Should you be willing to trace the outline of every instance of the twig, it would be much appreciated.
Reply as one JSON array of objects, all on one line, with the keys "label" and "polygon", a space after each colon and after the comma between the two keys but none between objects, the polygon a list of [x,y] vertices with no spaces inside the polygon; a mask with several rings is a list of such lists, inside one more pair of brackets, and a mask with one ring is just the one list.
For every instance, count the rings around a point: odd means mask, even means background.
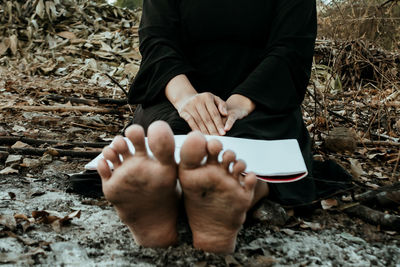
[{"label": "twig", "polygon": [[355,200],[363,204],[370,204],[374,205],[378,204],[382,206],[387,206],[400,205],[400,184],[399,182],[389,186],[382,187],[376,190],[370,190],[361,194],[355,196]]},{"label": "twig", "polygon": [[24,137],[20,136],[0,136],[0,144],[3,145],[12,145],[18,141],[31,145],[40,145],[44,144],[55,145],[62,145],[80,147],[102,148],[107,145],[109,145],[109,142],[70,142],[58,140],[45,140],[29,138]]},{"label": "twig", "polygon": [[[129,97],[128,92],[120,85],[118,81],[116,81],[113,77],[106,73],[104,73],[107,77],[119,87],[124,93],[128,100]],[[133,116],[133,112],[132,108],[129,104],[127,100],[128,106],[130,111],[132,116]]]},{"label": "twig", "polygon": [[396,162],[395,166],[393,170],[393,172],[391,178],[392,182],[395,178],[395,174],[397,171],[398,165],[399,167],[400,155],[400,149],[399,152]]},{"label": "twig", "polygon": [[[328,113],[330,113],[330,114],[339,118],[346,121],[347,122],[353,124],[351,125],[355,125],[354,121],[352,121],[352,120],[337,113],[329,109],[327,109]],[[318,100],[314,94],[313,94],[308,88],[307,91],[312,97],[317,104],[322,108],[324,108],[324,107]]]},{"label": "twig", "polygon": [[352,216],[355,216],[365,221],[374,225],[379,225],[383,227],[383,228],[390,229],[398,231],[400,230],[400,216],[388,214],[372,209],[363,205],[359,204],[345,209],[343,211]]},{"label": "twig", "polygon": [[85,99],[74,97],[66,97],[59,95],[52,94],[46,96],[46,99],[57,101],[64,101],[73,103],[84,104],[94,105],[98,102],[95,100]]},{"label": "twig", "polygon": [[357,143],[363,146],[389,146],[400,147],[400,143],[399,142],[385,141],[362,141]]},{"label": "twig", "polygon": [[5,151],[11,154],[28,155],[42,156],[45,153],[51,151],[55,153],[56,155],[54,156],[60,156],[58,157],[66,156],[80,158],[93,158],[100,154],[102,150],[92,151],[84,151],[66,150],[58,149],[50,148],[52,149],[30,148],[16,148],[4,147],[0,147],[0,151]]},{"label": "twig", "polygon": [[128,98],[128,92],[120,85],[118,81],[115,80],[112,76],[107,73],[104,73],[104,75],[105,75],[115,84],[122,90],[127,98]]},{"label": "twig", "polygon": [[94,113],[103,114],[120,113],[121,111],[122,110],[115,109],[103,108],[84,106],[71,106],[62,105],[58,106],[10,106],[0,107],[0,110],[8,109],[13,110],[31,111],[54,112],[83,112]]}]

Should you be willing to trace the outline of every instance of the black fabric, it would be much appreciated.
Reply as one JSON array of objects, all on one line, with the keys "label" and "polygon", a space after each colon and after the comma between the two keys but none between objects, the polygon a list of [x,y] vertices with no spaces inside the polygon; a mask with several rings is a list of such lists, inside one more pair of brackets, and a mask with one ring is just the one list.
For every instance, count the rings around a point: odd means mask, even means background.
[{"label": "black fabric", "polygon": [[214,0],[144,0],[142,20],[139,27],[140,51],[143,57],[140,69],[131,87],[129,94],[129,103],[140,104],[135,113],[134,122],[141,125],[146,129],[154,120],[163,120],[168,122],[175,134],[187,134],[191,129],[165,97],[165,87],[172,78],[179,74],[186,74],[195,89],[199,92],[211,92],[226,100],[231,94],[240,94],[248,97],[256,103],[256,109],[247,117],[236,122],[232,129],[228,132],[229,136],[270,140],[275,139],[294,138],[298,140],[309,171],[310,176],[298,182],[286,184],[271,184],[271,197],[285,205],[305,205],[313,201],[317,196],[315,184],[312,178],[312,165],[309,136],[302,119],[300,108],[309,79],[316,35],[316,7],[315,0],[254,0],[250,1]]},{"label": "black fabric", "polygon": [[139,31],[140,41],[140,51],[143,57],[140,69],[129,92],[129,102],[135,104],[139,103],[147,106],[165,98],[164,91],[166,84],[178,74],[186,74],[196,90],[200,92],[211,92],[225,99],[235,93],[245,95],[264,108],[276,113],[297,108],[303,99],[310,74],[316,34],[316,9],[315,0],[254,0],[250,1],[214,0],[145,0]]}]

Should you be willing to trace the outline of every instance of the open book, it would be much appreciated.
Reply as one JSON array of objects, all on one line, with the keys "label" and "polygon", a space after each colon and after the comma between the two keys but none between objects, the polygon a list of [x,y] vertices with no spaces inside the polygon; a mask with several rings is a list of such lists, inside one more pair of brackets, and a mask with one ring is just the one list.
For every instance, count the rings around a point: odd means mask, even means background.
[{"label": "open book", "polygon": [[[301,179],[307,176],[308,172],[298,144],[297,140],[293,139],[281,140],[275,140],[271,141],[239,138],[220,136],[206,136],[206,140],[215,139],[220,140],[223,145],[224,150],[231,150],[235,152],[238,159],[245,160],[247,167],[245,172],[253,172],[257,175],[258,179],[273,183],[280,183],[293,182]],[[175,135],[175,156],[176,162],[180,162],[180,149],[187,135]],[[101,154],[84,167],[89,170],[95,170],[97,167],[97,162],[104,156]],[[132,154],[136,151],[129,139],[125,138]],[[153,156],[148,146],[146,137],[146,145],[151,156]],[[111,168],[112,168],[111,162],[108,162]],[[222,153],[220,153],[220,160],[222,157]]]}]

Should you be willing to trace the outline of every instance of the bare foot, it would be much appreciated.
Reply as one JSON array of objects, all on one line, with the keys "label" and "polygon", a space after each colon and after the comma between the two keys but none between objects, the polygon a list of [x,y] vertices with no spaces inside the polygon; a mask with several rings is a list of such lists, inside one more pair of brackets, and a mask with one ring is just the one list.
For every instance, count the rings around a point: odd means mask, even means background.
[{"label": "bare foot", "polygon": [[[137,125],[130,126],[126,131],[126,135],[131,141],[135,148],[135,155],[131,154],[125,141],[122,137],[116,137],[112,148],[108,147],[104,148],[103,152],[105,159],[110,160],[114,166],[113,173],[103,159],[98,166],[98,171],[102,179],[103,192],[107,200],[111,202],[115,207],[121,220],[128,226],[138,244],[147,247],[167,247],[177,242],[177,232],[176,225],[177,221],[179,193],[177,187],[177,167],[174,157],[174,139],[172,131],[165,122],[158,121],[149,126],[148,133],[149,146],[156,159],[148,157],[146,149],[143,128]],[[124,158],[122,163],[119,158],[119,154]]]},{"label": "bare foot", "polygon": [[[199,132],[190,133],[181,149],[181,161],[179,167],[179,177],[183,192],[185,206],[190,226],[192,231],[194,247],[208,252],[221,253],[232,253],[235,248],[237,235],[241,227],[245,220],[246,213],[251,206],[253,201],[256,182],[256,176],[253,174],[249,174],[244,177],[240,174],[245,170],[245,163],[242,161],[237,161],[236,156],[231,150],[224,153],[222,162],[218,162],[218,155],[222,149],[222,144],[216,140],[207,141]],[[207,156],[207,163],[201,164],[204,156]],[[232,172],[228,167],[233,164]]]}]

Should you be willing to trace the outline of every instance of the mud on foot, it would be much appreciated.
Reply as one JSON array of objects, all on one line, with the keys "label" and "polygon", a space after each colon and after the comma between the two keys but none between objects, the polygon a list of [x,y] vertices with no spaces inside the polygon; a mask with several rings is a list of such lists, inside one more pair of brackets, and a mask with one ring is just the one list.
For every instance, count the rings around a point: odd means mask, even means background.
[{"label": "mud on foot", "polygon": [[[232,253],[235,248],[237,235],[241,227],[245,220],[246,213],[251,206],[253,201],[256,178],[255,174],[249,174],[242,176],[246,166],[244,162],[236,160],[236,155],[231,151],[226,151],[223,155],[222,163],[218,161],[218,156],[222,149],[222,144],[216,140],[211,140],[207,142],[203,135],[197,131],[189,135],[181,149],[181,161],[179,165],[179,177],[183,192],[185,207],[193,236],[193,243],[194,247],[208,252],[221,253]],[[207,155],[207,162],[202,165],[202,161]],[[232,170],[230,170],[230,165],[233,165]]]},{"label": "mud on foot", "polygon": [[[177,167],[174,157],[174,139],[172,131],[165,122],[158,121],[153,123],[148,130],[148,141],[155,158],[150,158],[146,150],[143,128],[137,125],[130,126],[126,131],[126,135],[135,146],[135,155],[130,154],[126,141],[120,136],[115,138],[113,148],[109,147],[104,148],[103,153],[105,159],[113,163],[114,171],[110,170],[105,160],[99,162],[98,171],[102,179],[103,192],[107,200],[111,202],[115,207],[121,220],[128,226],[138,244],[147,247],[167,247],[177,242],[177,232],[176,225],[178,212],[177,208],[180,195],[177,185]],[[119,158],[120,154],[124,158],[122,163]]]}]

